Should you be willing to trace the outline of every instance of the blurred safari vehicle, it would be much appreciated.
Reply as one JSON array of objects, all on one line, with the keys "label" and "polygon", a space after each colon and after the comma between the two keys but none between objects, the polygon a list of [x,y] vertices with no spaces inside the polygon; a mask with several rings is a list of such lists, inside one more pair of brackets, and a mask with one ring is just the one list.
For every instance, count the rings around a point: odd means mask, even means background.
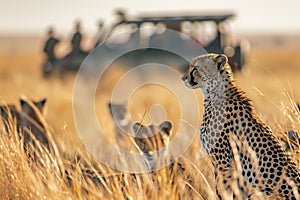
[{"label": "blurred safari vehicle", "polygon": [[[241,70],[245,64],[245,60],[247,52],[245,48],[240,44],[233,44],[229,28],[229,21],[234,18],[234,14],[230,12],[226,13],[189,15],[174,15],[158,14],[139,16],[132,18],[127,17],[124,12],[119,11],[117,14],[120,16],[118,22],[112,26],[108,35],[108,40],[104,44],[113,50],[124,49],[130,52],[120,57],[121,63],[125,63],[129,65],[137,65],[152,62],[170,65],[181,68],[186,66],[187,61],[198,55],[212,52],[222,54],[226,54],[234,71]],[[123,36],[126,31],[128,31],[127,38]]]},{"label": "blurred safari vehicle", "polygon": [[[189,60],[199,55],[212,52],[220,54],[226,54],[233,71],[241,70],[245,64],[245,59],[248,52],[239,44],[234,44],[229,29],[229,21],[234,18],[234,14],[230,12],[226,13],[218,13],[189,15],[177,14],[175,15],[157,14],[129,17],[122,11],[117,11],[118,20],[108,28],[104,36],[102,35],[101,41],[98,40],[93,48],[97,58],[98,65],[103,66],[109,59],[113,59],[113,63],[117,63],[121,66],[132,67],[144,64],[153,63],[157,63],[173,67],[179,69],[184,69],[187,65]],[[84,55],[78,55],[67,61],[63,59],[59,60],[55,63],[62,73],[72,70],[78,70],[86,56]]]}]

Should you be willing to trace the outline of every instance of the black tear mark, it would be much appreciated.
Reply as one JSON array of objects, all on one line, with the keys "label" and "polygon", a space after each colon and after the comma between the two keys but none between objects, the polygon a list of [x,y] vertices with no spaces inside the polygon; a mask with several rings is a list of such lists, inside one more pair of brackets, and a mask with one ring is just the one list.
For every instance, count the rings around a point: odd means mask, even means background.
[{"label": "black tear mark", "polygon": [[190,84],[193,86],[198,84],[194,81],[194,77],[193,74],[196,70],[196,68],[192,68],[194,69],[190,72],[191,79]]}]

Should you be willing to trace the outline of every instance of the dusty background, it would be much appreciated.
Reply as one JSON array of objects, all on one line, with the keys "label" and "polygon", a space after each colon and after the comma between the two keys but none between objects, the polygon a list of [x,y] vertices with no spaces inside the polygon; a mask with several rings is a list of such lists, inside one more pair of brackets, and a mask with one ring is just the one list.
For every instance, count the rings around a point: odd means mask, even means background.
[{"label": "dusty background", "polygon": [[[72,99],[73,85],[75,78],[75,74],[70,74],[63,80],[56,76],[45,79],[42,77],[41,66],[44,58],[41,52],[44,38],[31,36],[33,37],[2,36],[0,40],[2,44],[0,50],[0,101],[3,103],[18,104],[18,99],[23,95],[34,100],[38,100],[44,97],[48,98],[46,118],[55,131],[54,131],[66,146],[72,145],[76,134],[72,113]],[[238,82],[241,86],[250,96],[253,100],[254,104],[258,111],[265,121],[285,121],[285,116],[284,109],[288,107],[294,107],[293,102],[300,102],[299,78],[300,74],[300,49],[295,44],[299,42],[299,37],[282,37],[279,44],[278,36],[271,38],[266,36],[254,37],[249,37],[249,41],[251,45],[251,50],[248,55],[247,64],[243,71],[236,74]],[[97,115],[103,118],[107,118],[107,125],[108,130],[113,130],[108,109],[104,105],[97,110]],[[114,72],[112,76],[105,82],[105,87],[111,88],[110,82],[116,81],[122,73],[122,68],[118,72]],[[98,99],[106,100],[109,98],[110,92],[97,96]],[[153,99],[153,101],[163,102],[168,97],[161,96]],[[200,108],[202,112],[200,91],[195,91],[199,98]],[[131,111],[134,106],[132,101],[129,107]],[[144,107],[139,112],[142,114]],[[294,127],[286,127],[287,130]],[[261,44],[265,41],[265,45]]]}]

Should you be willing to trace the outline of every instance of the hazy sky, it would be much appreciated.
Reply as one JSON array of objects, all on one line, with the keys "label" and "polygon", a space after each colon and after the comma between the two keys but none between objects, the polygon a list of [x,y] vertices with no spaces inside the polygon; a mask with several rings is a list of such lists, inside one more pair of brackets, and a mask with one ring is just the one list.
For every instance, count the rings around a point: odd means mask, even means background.
[{"label": "hazy sky", "polygon": [[0,34],[28,33],[43,34],[47,26],[52,24],[55,25],[57,32],[61,33],[70,32],[73,27],[73,23],[75,19],[81,19],[84,31],[93,33],[96,29],[96,23],[98,19],[105,19],[108,24],[114,19],[112,11],[116,8],[125,8],[130,15],[138,14],[144,12],[150,12],[155,11],[162,12],[166,11],[170,12],[183,11],[196,13],[197,11],[220,10],[233,10],[237,15],[236,19],[232,21],[232,26],[235,32],[266,32],[270,31],[290,33],[300,33],[300,0],[254,0],[250,1],[242,0],[175,0],[153,0],[149,1],[143,0],[0,0]]}]

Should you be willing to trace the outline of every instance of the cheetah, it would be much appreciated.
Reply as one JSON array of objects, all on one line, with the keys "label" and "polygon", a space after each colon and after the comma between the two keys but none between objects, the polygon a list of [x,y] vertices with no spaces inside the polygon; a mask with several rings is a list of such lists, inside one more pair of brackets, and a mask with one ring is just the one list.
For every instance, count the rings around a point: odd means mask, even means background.
[{"label": "cheetah", "polygon": [[[180,160],[175,160],[168,150],[169,141],[171,136],[172,124],[170,121],[164,121],[157,126],[152,124],[146,126],[138,122],[133,125],[134,135],[133,139],[135,144],[139,151],[142,156],[143,154],[144,162],[140,164],[144,166],[149,170],[153,183],[157,184],[158,190],[160,190],[161,184],[159,179],[157,179],[157,173],[159,177],[163,174],[164,177],[168,179],[167,183],[171,183],[173,187],[179,182],[183,181],[194,187],[194,181],[188,172],[185,164]],[[194,192],[188,187],[184,192],[191,193]],[[181,199],[180,194],[177,198]]]},{"label": "cheetah", "polygon": [[123,138],[124,136],[124,132],[130,132],[133,124],[132,122],[127,108],[126,103],[110,103],[112,102],[108,103],[108,107],[112,118],[115,125],[115,132],[117,137],[119,138]]},{"label": "cheetah", "polygon": [[152,124],[147,127],[138,122],[133,125],[133,129],[135,134],[134,137],[134,142],[145,158],[145,163],[150,170],[153,171],[158,167],[159,167],[164,164],[167,158],[167,152],[166,148],[169,143],[169,139],[171,132],[172,127],[172,123],[168,121],[164,121],[157,127],[153,125]]},{"label": "cheetah", "polygon": [[200,88],[204,101],[204,109],[203,120],[200,126],[200,139],[203,147],[209,156],[215,171],[216,193],[219,199],[260,199],[263,197],[267,198],[290,199],[299,199],[300,187],[300,172],[294,161],[283,149],[277,138],[272,134],[271,129],[262,122],[256,115],[250,99],[247,96],[239,87],[236,82],[226,56],[222,54],[211,54],[201,55],[191,60],[189,64],[187,72],[183,75],[182,79],[187,87],[191,89]]},{"label": "cheetah", "polygon": [[20,103],[21,111],[18,110],[15,105],[4,105],[0,106],[0,115],[6,132],[9,133],[12,128],[13,127],[9,127],[15,124],[11,124],[15,119],[16,123],[16,127],[18,131],[22,136],[24,140],[24,149],[26,150],[28,145],[33,144],[31,145],[36,146],[33,137],[34,137],[49,150],[49,143],[48,139],[45,134],[45,128],[41,120],[41,119],[46,101],[46,98],[39,101],[34,101],[30,102],[24,99],[20,99]]},{"label": "cheetah", "polygon": [[[164,121],[158,126],[151,124],[148,127],[139,122],[132,123],[127,107],[125,103],[112,103],[108,103],[109,110],[115,126],[115,132],[118,144],[122,148],[133,142],[145,159],[145,163],[147,167],[152,171],[157,167],[156,164],[157,159],[161,159],[164,155],[156,155],[155,151],[156,152],[162,148],[164,148],[168,145],[170,133],[172,128],[172,123],[168,121]],[[133,129],[133,135],[130,134]]]},{"label": "cheetah", "polygon": [[280,140],[281,143],[284,148],[285,151],[289,153],[293,153],[292,152],[297,154],[297,153],[299,154],[300,142],[300,138],[298,132],[297,132],[293,130],[288,130],[290,131],[285,132],[286,137],[281,137]]}]

